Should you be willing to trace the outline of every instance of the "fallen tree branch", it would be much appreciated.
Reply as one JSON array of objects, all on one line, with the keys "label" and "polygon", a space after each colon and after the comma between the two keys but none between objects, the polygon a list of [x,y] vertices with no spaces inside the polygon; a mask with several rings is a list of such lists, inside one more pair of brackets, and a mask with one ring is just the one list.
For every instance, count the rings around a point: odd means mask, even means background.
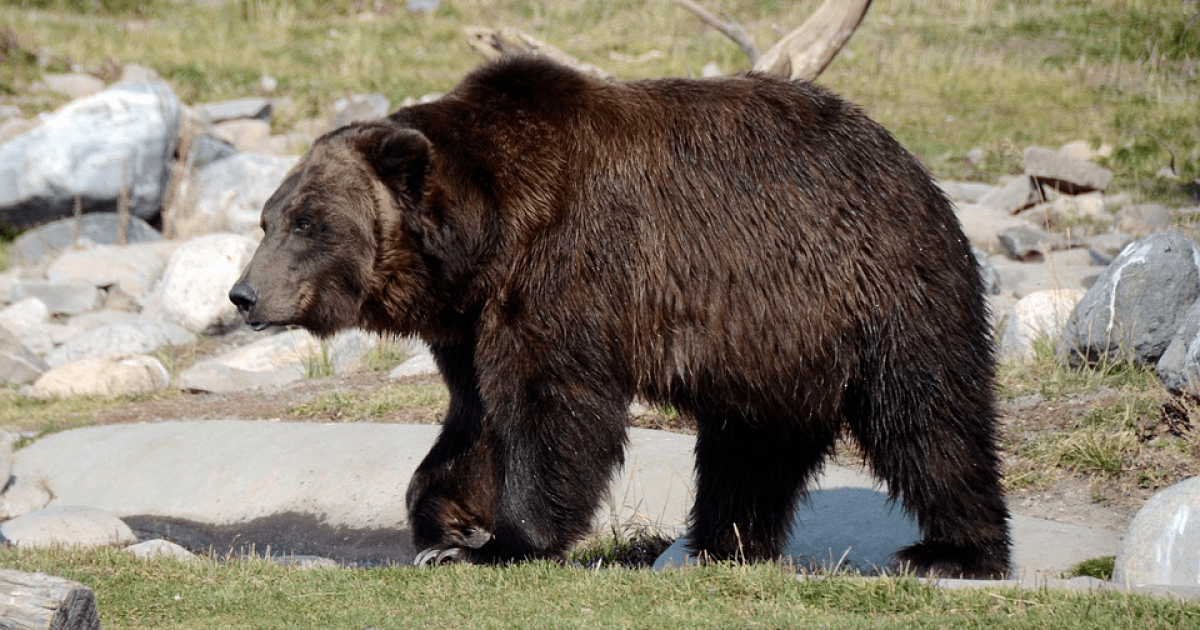
[{"label": "fallen tree branch", "polygon": [[735,22],[723,20],[691,0],[674,0],[677,5],[695,14],[699,19],[728,37],[736,43],[749,58],[752,65],[756,64],[760,56],[758,49],[749,33],[740,25]]},{"label": "fallen tree branch", "polygon": [[0,630],[99,630],[100,623],[93,590],[73,581],[39,573],[30,573],[0,568]]},{"label": "fallen tree branch", "polygon": [[545,43],[529,35],[514,29],[490,29],[478,27],[467,27],[463,29],[469,45],[479,54],[489,61],[508,55],[541,55],[563,64],[576,68],[586,73],[606,79],[612,78],[611,74],[601,68],[581,61],[555,47]]}]

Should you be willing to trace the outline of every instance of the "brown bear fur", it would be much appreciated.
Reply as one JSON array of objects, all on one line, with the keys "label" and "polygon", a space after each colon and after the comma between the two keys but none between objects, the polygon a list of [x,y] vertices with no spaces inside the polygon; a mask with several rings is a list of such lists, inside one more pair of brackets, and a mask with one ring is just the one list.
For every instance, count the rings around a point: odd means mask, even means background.
[{"label": "brown bear fur", "polygon": [[432,557],[487,562],[562,555],[584,533],[615,468],[623,463],[628,405],[635,396],[675,407],[697,424],[696,497],[689,528],[692,550],[720,557],[774,558],[789,534],[794,509],[843,430],[858,441],[872,469],[919,524],[924,540],[898,553],[897,561],[921,572],[992,577],[1008,571],[1010,539],[998,465],[993,402],[993,351],[978,266],[948,201],[915,158],[861,111],[820,87],[757,75],[700,80],[602,81],[539,59],[513,58],[484,66],[436,102],[403,108],[384,120],[349,125],[320,138],[263,208],[263,242],[231,296],[251,325],[296,324],[325,336],[345,327],[419,336],[428,341],[452,395],[441,436],[410,484],[407,500],[415,542]]}]

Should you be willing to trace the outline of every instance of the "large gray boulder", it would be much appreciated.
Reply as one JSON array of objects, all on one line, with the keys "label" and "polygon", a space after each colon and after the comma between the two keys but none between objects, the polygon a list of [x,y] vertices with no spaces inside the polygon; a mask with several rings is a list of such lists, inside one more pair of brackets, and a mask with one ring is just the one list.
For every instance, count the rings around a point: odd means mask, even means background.
[{"label": "large gray boulder", "polygon": [[121,197],[126,194],[132,214],[146,220],[158,214],[169,178],[167,167],[175,152],[183,106],[167,84],[160,81],[122,81],[99,93],[72,102],[47,117],[44,123],[0,146],[0,219],[14,227],[32,226],[71,214],[77,198],[84,212],[115,210]]},{"label": "large gray boulder", "polygon": [[214,162],[196,172],[189,183],[187,195],[193,202],[186,215],[177,218],[176,229],[182,238],[215,232],[228,232],[260,238],[260,215],[264,204],[299,159],[295,157],[276,157],[246,153],[239,154]]},{"label": "large gray boulder", "polygon": [[130,217],[124,228],[124,239],[121,238],[121,220],[118,214],[110,212],[85,214],[77,220],[73,217],[55,221],[27,231],[15,240],[8,250],[10,263],[24,265],[37,263],[54,258],[64,251],[83,242],[104,245],[122,242],[128,244],[162,241],[162,235],[144,221],[136,217]]},{"label": "large gray boulder", "polygon": [[1151,585],[1171,585],[1200,586],[1200,477],[1193,477],[1162,490],[1145,503],[1130,523],[1115,562],[1113,581],[1122,585],[1140,586]]},{"label": "large gray boulder", "polygon": [[1178,330],[1156,366],[1156,370],[1165,387],[1174,393],[1186,393],[1200,397],[1200,300],[1196,300],[1178,323]]},{"label": "large gray boulder", "polygon": [[140,318],[129,321],[120,321],[98,327],[72,338],[46,355],[46,362],[53,367],[61,366],[73,361],[89,357],[140,354],[146,354],[164,346],[185,344],[195,339],[195,334],[179,325],[148,318]]},{"label": "large gray boulder", "polygon": [[1122,358],[1131,358],[1148,366],[1158,362],[1175,336],[1184,313],[1200,296],[1200,248],[1189,238],[1180,232],[1172,230],[1160,232],[1131,243],[1102,273],[1074,310],[1064,333],[1061,347],[1071,360],[1093,362]]}]

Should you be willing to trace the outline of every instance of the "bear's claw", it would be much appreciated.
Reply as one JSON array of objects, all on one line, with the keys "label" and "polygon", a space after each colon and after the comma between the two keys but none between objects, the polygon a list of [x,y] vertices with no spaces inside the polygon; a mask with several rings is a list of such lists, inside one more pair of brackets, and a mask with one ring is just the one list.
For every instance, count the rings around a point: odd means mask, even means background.
[{"label": "bear's claw", "polygon": [[431,565],[438,565],[448,562],[459,561],[464,556],[464,550],[458,547],[444,548],[432,547],[422,551],[416,555],[413,564],[418,567],[423,567]]}]

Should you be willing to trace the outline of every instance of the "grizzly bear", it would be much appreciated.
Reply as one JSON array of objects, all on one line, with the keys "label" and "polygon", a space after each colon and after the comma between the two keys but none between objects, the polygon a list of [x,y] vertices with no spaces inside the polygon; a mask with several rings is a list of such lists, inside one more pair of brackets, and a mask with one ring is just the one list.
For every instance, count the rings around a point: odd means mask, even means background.
[{"label": "grizzly bear", "polygon": [[993,347],[977,262],[947,199],[918,161],[866,114],[821,87],[754,74],[720,78],[619,82],[593,78],[542,59],[514,57],[482,66],[439,100],[402,108],[383,120],[350,124],[319,138],[264,206],[263,241],[230,296],[250,326],[298,325],[324,336],[348,327],[420,337],[429,344],[452,397],[440,436],[410,482],[406,502],[419,561],[497,563],[533,558],[561,558],[585,532],[615,470],[623,464],[629,406],[634,397],[673,407],[696,423],[695,500],[688,527],[691,550],[711,558],[774,559],[782,551],[796,506],[844,431],[858,443],[868,465],[919,524],[923,539],[896,554],[897,564],[936,575],[994,577],[1009,570],[1008,514],[1001,488],[993,400]]}]

